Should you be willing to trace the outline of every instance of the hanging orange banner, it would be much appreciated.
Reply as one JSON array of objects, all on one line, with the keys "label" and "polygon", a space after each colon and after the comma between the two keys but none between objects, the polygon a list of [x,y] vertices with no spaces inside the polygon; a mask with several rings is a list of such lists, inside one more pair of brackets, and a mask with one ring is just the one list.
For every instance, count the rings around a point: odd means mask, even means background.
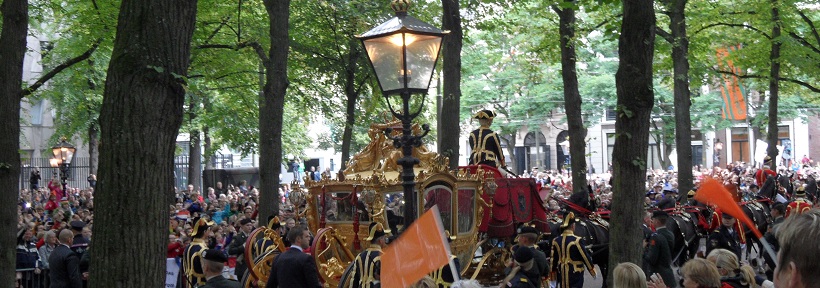
[{"label": "hanging orange banner", "polygon": [[[737,121],[741,121],[747,119],[747,109],[745,97],[745,92],[737,76],[725,74],[722,74],[721,92],[723,100],[722,118]],[[740,46],[735,46],[728,49],[724,48],[717,49],[717,58],[719,70],[727,71],[731,71],[737,75],[741,71],[734,65],[731,59],[727,59],[730,52],[729,50],[736,51]]]}]

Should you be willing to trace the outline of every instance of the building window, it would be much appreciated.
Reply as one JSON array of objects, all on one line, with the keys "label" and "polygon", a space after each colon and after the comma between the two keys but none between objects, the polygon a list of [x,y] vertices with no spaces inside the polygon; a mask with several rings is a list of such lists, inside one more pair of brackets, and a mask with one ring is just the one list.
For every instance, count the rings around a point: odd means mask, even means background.
[{"label": "building window", "polygon": [[744,127],[736,127],[731,129],[732,156],[730,160],[731,161],[751,162],[751,158],[750,149],[748,129]]},{"label": "building window", "polygon": [[42,125],[43,107],[43,100],[36,100],[36,102],[32,103],[29,113],[31,117],[31,124],[37,126],[38,126]]},{"label": "building window", "polygon": [[606,121],[616,121],[617,114],[614,108],[612,107],[608,107],[606,110]]}]

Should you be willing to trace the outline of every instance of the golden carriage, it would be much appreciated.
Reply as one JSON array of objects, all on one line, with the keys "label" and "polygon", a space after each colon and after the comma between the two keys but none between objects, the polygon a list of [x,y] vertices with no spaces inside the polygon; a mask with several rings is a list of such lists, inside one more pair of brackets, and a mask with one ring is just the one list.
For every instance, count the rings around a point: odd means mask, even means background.
[{"label": "golden carriage", "polygon": [[[504,248],[488,244],[486,234],[478,228],[486,229],[487,225],[481,225],[490,210],[493,194],[498,186],[493,172],[476,166],[452,171],[447,169],[448,159],[421,146],[414,148],[413,155],[421,161],[415,167],[416,199],[405,199],[400,174],[401,167],[395,161],[403,156],[385,134],[399,135],[400,129],[392,130],[400,124],[396,119],[383,124],[372,124],[368,133],[371,140],[368,146],[350,160],[346,169],[335,179],[324,177],[318,181],[305,180],[304,189],[295,184],[289,198],[294,206],[303,208],[297,210],[297,217],[305,217],[309,229],[315,237],[310,250],[314,257],[321,278],[326,287],[337,287],[345,272],[356,255],[371,244],[366,241],[368,225],[375,220],[395,235],[404,228],[403,206],[406,201],[416,201],[417,218],[433,205],[438,205],[444,227],[451,235],[451,252],[458,258],[462,268],[459,272],[464,277],[476,279],[483,270],[492,274],[489,278],[497,279],[504,263],[510,255]],[[246,287],[263,286],[269,272],[273,258],[285,248],[277,233],[271,233],[271,226],[257,229],[248,241],[247,257],[254,263],[244,281]],[[474,259],[478,247],[484,243],[482,258]],[[540,198],[533,206],[540,206]],[[414,125],[414,130],[419,131],[419,127]]]}]

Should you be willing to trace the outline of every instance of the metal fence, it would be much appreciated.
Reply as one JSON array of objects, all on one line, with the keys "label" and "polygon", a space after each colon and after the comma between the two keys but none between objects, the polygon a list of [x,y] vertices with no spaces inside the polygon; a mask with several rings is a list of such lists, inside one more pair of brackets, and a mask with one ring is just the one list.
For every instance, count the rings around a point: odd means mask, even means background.
[{"label": "metal fence", "polygon": [[[39,187],[46,187],[51,178],[55,176],[59,183],[59,168],[50,167],[50,158],[40,158],[34,158],[22,159],[21,163],[20,182],[20,189],[28,189],[30,186],[30,178],[31,174],[35,169],[39,169],[41,177],[39,183]],[[69,167],[67,182],[69,187],[74,187],[84,189],[90,187],[90,183],[86,180],[90,173],[90,157],[75,157]]]},{"label": "metal fence", "polygon": [[[21,164],[21,170],[19,180],[19,189],[28,189],[30,186],[30,178],[31,174],[35,169],[39,169],[41,177],[39,183],[39,187],[46,187],[52,176],[60,180],[59,169],[50,166],[50,158],[40,158],[34,158],[22,159]],[[91,184],[86,180],[90,173],[90,157],[74,157],[70,166],[67,180],[68,186],[83,189],[89,188]],[[188,183],[189,155],[178,155],[174,157],[174,166],[175,186],[183,190]],[[219,168],[229,168],[233,167],[233,154],[220,154],[211,157],[211,161],[214,167]],[[201,170],[197,175],[202,175]],[[204,169],[204,163],[200,166]]]},{"label": "metal fence", "polygon": [[34,268],[29,268],[27,269],[16,269],[16,287],[25,288],[48,288],[50,285],[50,279],[48,274],[48,270],[42,270],[39,274],[34,272]]}]

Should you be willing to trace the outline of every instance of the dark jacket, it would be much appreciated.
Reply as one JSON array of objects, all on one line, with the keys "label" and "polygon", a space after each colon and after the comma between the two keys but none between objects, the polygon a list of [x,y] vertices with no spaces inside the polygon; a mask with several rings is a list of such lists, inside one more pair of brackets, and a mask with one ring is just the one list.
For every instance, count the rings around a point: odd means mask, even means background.
[{"label": "dark jacket", "polygon": [[239,232],[232,240],[229,245],[227,251],[229,255],[233,255],[237,257],[236,262],[235,274],[240,278],[242,278],[247,269],[247,264],[244,258],[245,247],[244,245],[248,237],[244,232]]},{"label": "dark jacket", "polygon": [[655,233],[651,235],[647,247],[648,251],[644,255],[644,259],[649,270],[648,275],[656,273],[660,274],[663,279],[665,284],[670,287],[676,287],[676,285],[674,273],[671,267],[672,257],[672,247],[674,247],[674,236],[669,230],[663,227],[657,229]]},{"label": "dark jacket", "polygon": [[485,127],[482,127],[471,132],[469,139],[469,143],[472,150],[469,161],[470,166],[471,165],[483,164],[495,167],[502,167],[506,166],[503,151],[501,150],[501,146],[498,135],[490,129]]},{"label": "dark jacket", "polygon": [[227,279],[220,275],[212,278],[209,280],[207,280],[206,284],[200,287],[201,288],[241,288],[241,286],[239,282],[234,280],[231,280]]},{"label": "dark jacket", "polygon": [[51,283],[50,288],[80,288],[83,286],[79,266],[80,259],[78,255],[65,245],[58,245],[52,252],[49,258],[50,276]]},{"label": "dark jacket", "polygon": [[737,231],[729,232],[728,228],[724,225],[720,225],[720,227],[709,235],[709,237],[706,243],[706,251],[707,255],[711,250],[718,248],[722,248],[731,251],[737,255],[738,259],[742,259],[741,256],[741,252],[739,238]]},{"label": "dark jacket", "polygon": [[271,272],[270,272],[266,287],[271,288],[281,287],[292,288],[308,287],[313,288],[320,288],[322,287],[319,281],[319,277],[316,265],[311,255],[305,253],[296,248],[291,247],[283,253],[276,257],[273,263]]}]

